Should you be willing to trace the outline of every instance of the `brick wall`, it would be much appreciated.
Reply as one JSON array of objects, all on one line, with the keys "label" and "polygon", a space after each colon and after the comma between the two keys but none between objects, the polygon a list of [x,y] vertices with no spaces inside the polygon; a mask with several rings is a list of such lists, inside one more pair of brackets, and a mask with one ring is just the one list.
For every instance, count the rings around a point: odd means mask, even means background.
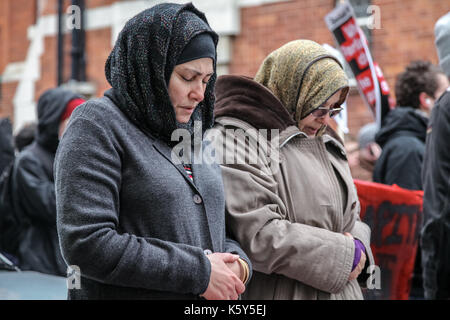
[{"label": "brick wall", "polygon": [[[29,44],[27,37],[27,32],[28,26],[35,23],[36,13],[36,0],[0,0],[0,74],[3,74],[7,65],[14,62],[21,62],[25,60]],[[12,100],[17,86],[17,82],[1,83],[0,117],[10,117],[13,121],[13,105]]]},{"label": "brick wall", "polygon": [[[25,61],[30,42],[27,38],[27,29],[35,23],[37,10],[42,15],[57,14],[57,0],[40,1],[40,5],[46,5],[40,8],[37,0],[0,0],[0,7],[0,61],[0,75],[4,72],[7,65],[14,62],[21,62]],[[97,89],[96,95],[100,96],[109,86],[104,75],[104,65],[111,48],[111,29],[103,29],[86,32],[86,78],[95,85]],[[40,67],[41,78],[35,84],[35,101],[45,90],[57,86],[57,36],[49,36],[44,38],[43,54],[40,58]],[[9,117],[13,120],[14,109],[13,102],[14,95],[17,88],[17,82],[9,82],[1,84],[0,117]],[[64,81],[70,80],[71,68],[71,59],[70,55],[71,45],[71,34],[66,34],[64,38]],[[109,5],[118,0],[87,0],[85,5],[89,8]],[[64,10],[71,4],[71,0],[65,0],[64,5]]]},{"label": "brick wall", "polygon": [[[86,32],[85,44],[86,66],[86,76],[87,80],[96,86],[96,96],[101,96],[105,90],[110,87],[106,80],[104,72],[104,66],[111,49],[110,38],[111,40],[111,31],[108,27],[107,29],[94,30]],[[57,61],[56,57],[57,47],[57,38],[54,36],[44,38],[44,53],[41,57],[41,78],[36,83],[35,97],[36,101],[42,93],[46,90],[57,86]],[[63,76],[64,82],[69,81],[71,74],[71,58],[70,54],[71,46],[71,34],[66,34],[64,38],[64,71]]]},{"label": "brick wall", "polygon": [[[241,33],[233,37],[233,43],[229,73],[253,76],[266,55],[286,42],[299,38],[310,39],[320,43],[334,44],[333,38],[326,26],[323,18],[334,6],[334,0],[290,0],[258,6],[241,8]],[[373,31],[372,53],[383,71],[393,94],[395,77],[411,61],[417,59],[428,59],[437,64],[437,55],[435,51],[433,29],[435,21],[446,12],[450,10],[450,0],[373,0],[373,3],[381,7],[381,29]],[[28,49],[27,28],[35,22],[36,7],[41,15],[56,14],[57,0],[0,0],[0,73],[9,63],[24,61]],[[110,40],[112,30],[108,28],[86,32],[86,64],[87,79],[96,85],[98,97],[109,87],[104,76],[104,63],[111,49]],[[44,38],[44,52],[41,57],[41,78],[36,84],[36,99],[44,90],[56,86],[56,38],[53,36]],[[373,120],[371,114],[364,104],[357,90],[353,89],[348,99],[350,132],[355,136],[362,125]],[[13,115],[12,99],[17,83],[3,83],[0,104],[0,116]],[[70,34],[65,39],[65,79],[70,78]],[[91,8],[110,5],[119,0],[86,0],[86,7]],[[65,0],[65,9],[72,1]]]},{"label": "brick wall", "polygon": [[[110,38],[111,40],[111,29],[106,29],[87,31],[85,34],[86,76],[87,80],[95,85],[97,89],[96,95],[100,97],[109,86],[104,75],[104,65],[109,53],[111,49]],[[57,40],[56,36],[46,37],[44,41],[45,45],[44,53],[41,58],[42,77],[36,84],[36,100],[45,90],[57,86],[57,80],[56,76],[57,68],[56,52]],[[71,35],[67,33],[64,37],[64,71],[63,78],[64,82],[70,79],[71,73],[71,58],[70,54],[71,46]],[[86,9],[111,5],[118,0],[85,0]],[[42,15],[57,14],[57,0],[47,0],[46,4],[42,11]],[[70,0],[64,0],[63,11],[64,13],[71,3]]]},{"label": "brick wall", "polygon": [[1,86],[1,90],[0,109],[0,118],[7,117],[8,117],[12,120],[10,121],[14,121],[13,112],[13,105],[12,103],[17,86],[18,82],[10,82],[8,83],[3,83]]},{"label": "brick wall", "polygon": [[[333,9],[335,0],[293,0],[259,6],[243,8],[241,12],[241,32],[234,40],[230,73],[254,76],[259,66],[267,54],[284,44],[295,39],[311,39],[321,44],[326,43],[334,46],[334,41],[324,22],[325,15]],[[436,51],[434,47],[434,37],[433,28],[437,19],[450,10],[450,0],[375,0],[371,3],[379,6],[381,10],[381,29],[373,30],[372,52],[374,59],[380,66],[390,87],[392,96],[395,97],[394,88],[395,78],[398,73],[402,71],[409,62],[418,59],[428,59],[434,63],[438,62]],[[351,91],[348,101],[350,133],[355,136],[362,125],[372,121],[372,117],[356,89]]]},{"label": "brick wall", "polygon": [[[57,6],[58,0],[47,0],[43,3],[44,5],[42,13],[44,15],[54,14],[57,14]],[[119,0],[85,0],[85,4],[86,8],[93,8],[103,6],[107,6],[112,4],[118,1]],[[70,0],[64,0],[63,9],[64,13],[67,8],[67,7],[71,5],[72,1]]]},{"label": "brick wall", "polygon": [[86,74],[87,78],[90,82],[94,83],[97,89],[97,96],[103,95],[104,91],[110,88],[110,86],[105,77],[105,63],[111,51],[111,29],[102,29],[88,32],[86,35]]}]

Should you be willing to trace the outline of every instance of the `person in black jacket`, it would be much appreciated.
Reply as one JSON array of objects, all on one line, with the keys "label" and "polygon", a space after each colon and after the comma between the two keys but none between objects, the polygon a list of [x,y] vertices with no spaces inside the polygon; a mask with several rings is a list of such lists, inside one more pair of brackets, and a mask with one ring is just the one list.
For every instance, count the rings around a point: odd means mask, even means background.
[{"label": "person in black jacket", "polygon": [[421,168],[425,149],[425,140],[429,114],[435,102],[449,85],[448,79],[439,67],[425,61],[414,61],[397,77],[396,88],[397,107],[388,113],[375,139],[382,149],[382,153],[376,163],[373,175],[374,182],[391,185],[396,184],[403,188],[413,190],[422,190]]},{"label": "person in black jacket", "polygon": [[[421,234],[423,285],[426,299],[450,299],[450,293],[450,163],[450,92],[448,88],[437,102],[432,113],[427,131],[426,150],[422,173],[424,188],[424,201],[423,205],[424,215],[424,222]],[[450,12],[438,19],[435,28],[435,42],[438,53],[440,65],[450,79]]]},{"label": "person in black jacket", "polygon": [[19,247],[16,255],[19,261],[19,267],[23,270],[30,270],[62,276],[66,274],[66,266],[61,256],[56,229],[56,208],[53,169],[53,164],[60,137],[72,111],[84,101],[80,96],[70,91],[60,88],[56,88],[45,91],[39,99],[37,107],[38,125],[35,141],[16,156],[12,176],[12,199],[15,214],[21,225],[21,231]]},{"label": "person in black jacket", "polygon": [[8,118],[1,118],[0,121],[0,175],[8,166],[14,159],[14,150],[12,132],[12,128],[11,123]]},{"label": "person in black jacket", "polygon": [[0,254],[6,255],[9,259],[14,260],[14,258],[11,254],[8,245],[12,243],[9,240],[10,222],[9,218],[11,215],[8,200],[9,199],[6,194],[9,180],[9,173],[11,170],[12,163],[14,162],[14,150],[12,130],[12,125],[8,118],[1,118],[0,121]]},{"label": "person in black jacket", "polygon": [[[396,84],[396,95],[398,107],[390,111],[376,137],[376,142],[382,147],[382,152],[374,167],[373,181],[390,185],[395,184],[403,188],[413,190],[422,190],[421,170],[425,152],[425,141],[429,115],[435,102],[442,94],[449,85],[448,79],[440,68],[426,61],[416,61],[408,65],[405,71],[398,76]],[[423,299],[424,295],[422,286],[421,249],[420,244],[417,251],[410,295],[410,299]]]}]

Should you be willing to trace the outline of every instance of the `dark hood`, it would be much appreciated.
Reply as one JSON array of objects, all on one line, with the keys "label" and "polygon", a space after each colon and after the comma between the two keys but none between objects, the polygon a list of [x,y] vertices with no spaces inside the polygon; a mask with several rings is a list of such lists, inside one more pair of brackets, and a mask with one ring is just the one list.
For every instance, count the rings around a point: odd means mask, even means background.
[{"label": "dark hood", "polygon": [[[165,3],[153,7],[142,12],[127,22],[120,34],[111,53],[106,62],[105,70],[106,78],[113,88],[104,94],[112,100],[131,121],[142,130],[169,143],[173,131],[180,127],[176,120],[174,111],[169,97],[167,85],[173,70],[184,48],[192,38],[201,33],[207,32],[212,35],[217,48],[218,36],[210,27],[204,14],[199,11],[190,3],[184,5]],[[202,121],[202,128],[204,132],[213,125],[214,90],[216,76],[213,75],[207,85],[203,101],[199,104],[190,119]],[[184,127],[193,131],[192,120],[190,125]]]},{"label": "dark hood", "polygon": [[226,116],[231,117],[238,118],[250,124],[257,129],[278,129],[281,131],[292,125],[297,125],[279,99],[275,97],[269,89],[247,77],[228,75],[218,77],[216,88],[216,101],[214,115],[218,117]]},{"label": "dark hood", "polygon": [[61,117],[68,103],[72,100],[78,98],[82,98],[81,96],[65,89],[60,88],[56,88],[45,91],[40,97],[38,101],[37,108],[38,126],[36,139],[37,143],[49,151],[55,153],[59,143],[58,134]]},{"label": "dark hood", "polygon": [[382,147],[391,139],[398,136],[410,136],[415,137],[424,142],[426,138],[426,130],[428,122],[428,118],[421,114],[415,109],[411,107],[397,107],[389,112],[383,122],[383,125],[375,137],[376,142]]}]

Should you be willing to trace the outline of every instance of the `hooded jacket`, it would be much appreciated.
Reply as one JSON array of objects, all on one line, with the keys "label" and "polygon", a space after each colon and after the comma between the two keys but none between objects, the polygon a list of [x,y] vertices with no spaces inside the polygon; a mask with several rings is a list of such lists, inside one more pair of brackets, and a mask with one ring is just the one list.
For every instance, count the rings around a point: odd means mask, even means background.
[{"label": "hooded jacket", "polygon": [[[225,189],[227,222],[233,234],[252,261],[254,273],[244,295],[244,299],[363,299],[357,280],[348,281],[355,253],[354,241],[342,234],[348,231],[365,245],[369,265],[373,262],[370,246],[370,228],[359,220],[359,202],[349,169],[343,144],[326,132],[317,138],[308,138],[296,125],[292,111],[299,115],[303,114],[302,109],[309,106],[302,97],[298,102],[291,96],[309,97],[308,92],[314,85],[310,82],[320,72],[327,77],[324,69],[314,68],[311,75],[300,66],[295,73],[278,73],[279,77],[264,83],[274,83],[279,91],[287,94],[282,99],[267,87],[248,78],[236,76],[220,76],[216,86],[216,124],[209,137],[215,146],[217,161],[221,162]],[[324,54],[320,46],[308,41],[297,41],[287,45],[288,52],[304,62],[290,65],[302,66]],[[329,82],[321,82],[328,86],[315,102],[320,105],[345,84],[345,74],[337,68],[330,68]],[[289,75],[300,78],[306,73],[304,89],[298,89],[299,81],[293,81]],[[288,108],[282,101],[291,101],[292,108]],[[309,54],[301,56],[306,50]],[[245,138],[240,138],[242,131]]]},{"label": "hooded jacket", "polygon": [[[129,21],[121,33],[106,64],[106,76],[112,87],[102,98],[92,100],[75,110],[57,152],[55,168],[58,229],[63,256],[68,265],[77,265],[81,273],[80,289],[69,289],[69,299],[197,299],[208,287],[211,271],[211,265],[205,253],[212,252],[235,252],[252,266],[239,244],[226,236],[225,223],[225,204],[220,169],[217,164],[192,163],[193,182],[172,148],[171,134],[178,126],[167,90],[167,83],[174,66],[185,45],[196,35],[203,32],[213,33],[204,16],[193,5],[161,4],[145,10]],[[194,139],[202,140],[204,130],[212,126],[215,77],[206,86],[205,98],[192,116],[202,124],[202,129],[195,132]],[[192,128],[191,123],[187,125],[189,133]]]},{"label": "hooded jacket", "polygon": [[31,270],[63,276],[66,272],[66,266],[61,256],[56,229],[56,208],[53,169],[54,158],[58,145],[58,134],[61,117],[69,101],[81,97],[65,89],[57,88],[46,91],[40,98],[37,105],[38,125],[37,135],[35,141],[21,152],[16,158],[13,171],[12,188],[13,203],[15,214],[22,225],[21,229],[20,242],[17,254],[19,261],[19,267],[23,270]]},{"label": "hooded jacket", "polygon": [[377,134],[375,139],[382,149],[382,153],[377,161],[374,169],[373,178],[374,182],[390,185],[395,184],[403,188],[413,190],[422,190],[422,186],[421,171],[425,148],[426,131],[428,120],[425,116],[416,109],[409,107],[398,107],[389,112],[384,121],[383,125]]}]

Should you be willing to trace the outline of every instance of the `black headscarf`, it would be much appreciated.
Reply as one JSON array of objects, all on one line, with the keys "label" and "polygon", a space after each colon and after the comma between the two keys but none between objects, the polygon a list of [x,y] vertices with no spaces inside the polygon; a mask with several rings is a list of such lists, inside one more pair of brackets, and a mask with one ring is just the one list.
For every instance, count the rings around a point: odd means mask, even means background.
[{"label": "black headscarf", "polygon": [[[184,5],[164,3],[153,7],[142,12],[127,22],[124,28],[121,32],[111,53],[107,60],[105,68],[106,77],[112,88],[104,94],[113,100],[125,115],[143,131],[163,140],[170,144],[170,138],[173,131],[181,126],[176,121],[175,113],[169,97],[167,83],[182,51],[192,38],[207,31],[212,37],[217,48],[218,36],[210,27],[204,14],[198,10],[190,3]],[[199,104],[194,112],[188,125],[183,127],[193,132],[193,120],[202,120],[202,134],[213,125],[214,88],[216,77],[215,72],[207,85],[203,101]],[[214,71],[216,66],[214,61]]]}]

